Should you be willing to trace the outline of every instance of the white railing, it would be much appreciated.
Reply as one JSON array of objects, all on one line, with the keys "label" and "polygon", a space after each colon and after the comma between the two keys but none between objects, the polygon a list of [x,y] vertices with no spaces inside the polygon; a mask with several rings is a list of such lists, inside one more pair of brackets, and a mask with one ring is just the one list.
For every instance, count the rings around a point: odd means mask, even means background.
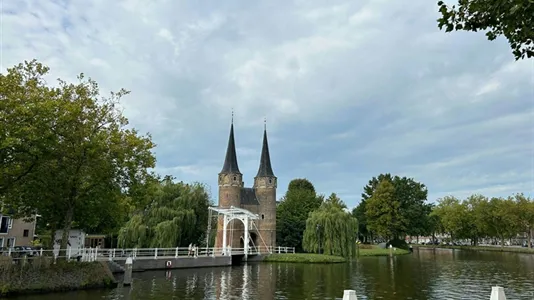
[{"label": "white railing", "polygon": [[208,256],[243,255],[243,254],[252,255],[278,253],[295,253],[295,247],[251,247],[247,249],[243,248],[235,248],[227,247],[227,249],[211,247],[213,248],[199,247],[191,249],[188,247],[164,248],[136,248],[124,249],[116,248],[112,249],[90,248],[72,248],[70,247],[61,251],[57,249],[49,250],[39,249],[41,250],[17,250],[11,249],[1,252],[0,255],[10,256],[16,260],[24,258],[29,259],[39,257],[65,258],[69,260],[89,261],[124,260],[129,257],[136,259],[156,259],[190,257]]}]

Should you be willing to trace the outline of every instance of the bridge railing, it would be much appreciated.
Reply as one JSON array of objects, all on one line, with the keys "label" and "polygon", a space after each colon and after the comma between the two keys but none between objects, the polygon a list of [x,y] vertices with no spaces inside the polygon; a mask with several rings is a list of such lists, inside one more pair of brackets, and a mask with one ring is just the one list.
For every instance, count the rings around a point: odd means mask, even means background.
[{"label": "bridge railing", "polygon": [[42,249],[38,250],[17,250],[11,249],[0,252],[0,255],[9,256],[16,260],[21,259],[31,259],[39,257],[50,257],[54,259],[63,258],[70,260],[88,261],[105,260],[121,260],[130,257],[137,259],[147,259],[170,258],[207,256],[237,255],[242,254],[252,255],[278,253],[295,253],[295,247],[281,247],[251,247],[247,249],[226,247],[226,249],[212,247],[208,248],[204,247],[198,247],[191,249],[188,247],[162,248],[131,248],[127,249],[115,248],[101,249],[103,248],[68,248],[61,251],[58,249],[46,250]]}]

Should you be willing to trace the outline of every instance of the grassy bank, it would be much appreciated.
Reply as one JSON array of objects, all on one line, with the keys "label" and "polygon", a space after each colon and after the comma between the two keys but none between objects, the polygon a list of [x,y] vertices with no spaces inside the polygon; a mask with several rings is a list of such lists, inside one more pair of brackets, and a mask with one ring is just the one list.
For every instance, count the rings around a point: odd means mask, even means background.
[{"label": "grassy bank", "polygon": [[275,262],[298,263],[341,263],[346,262],[346,259],[342,257],[336,256],[327,255],[319,254],[297,253],[293,254],[291,253],[285,254],[273,254],[266,256],[263,261],[268,262]]},{"label": "grassy bank", "polygon": [[514,247],[503,247],[495,246],[497,247],[489,246],[459,246],[437,245],[415,245],[414,243],[413,248],[430,248],[453,249],[460,249],[470,251],[484,251],[501,252],[524,253],[530,254],[534,254],[534,249]]},{"label": "grassy bank", "polygon": [[[300,263],[342,263],[348,260],[339,256],[335,256],[319,254],[301,253],[289,254],[285,254],[272,254],[265,257],[263,261],[268,262],[277,262]],[[359,253],[360,257],[383,256],[390,256],[390,249],[383,249],[376,246],[365,245],[365,246],[360,248]],[[407,250],[397,249],[393,251],[393,255],[402,255],[411,253]]]},{"label": "grassy bank", "polygon": [[98,262],[91,263],[85,262],[60,262],[53,264],[52,259],[47,257],[32,259],[23,264],[21,260],[17,264],[13,264],[11,258],[5,257],[0,258],[0,297],[4,297],[32,293],[42,293],[72,290],[117,286],[113,276],[105,264]]},{"label": "grassy bank", "polygon": [[[384,249],[377,247],[373,247],[369,248],[364,248],[359,250],[359,253],[360,257],[373,256],[389,256],[390,254],[390,250],[388,249]],[[403,255],[408,254],[411,252],[410,251],[398,248],[396,250],[392,251],[393,255]]]}]

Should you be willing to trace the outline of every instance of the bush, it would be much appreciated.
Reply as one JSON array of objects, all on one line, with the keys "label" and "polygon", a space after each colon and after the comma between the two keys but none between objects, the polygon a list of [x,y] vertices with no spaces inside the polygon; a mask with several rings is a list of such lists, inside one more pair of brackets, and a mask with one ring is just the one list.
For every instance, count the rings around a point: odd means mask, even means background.
[{"label": "bush", "polygon": [[405,250],[409,250],[409,246],[406,242],[405,240],[396,239],[392,239],[394,240],[390,240],[387,244],[386,242],[386,247],[388,247],[391,245],[396,248],[404,249]]}]

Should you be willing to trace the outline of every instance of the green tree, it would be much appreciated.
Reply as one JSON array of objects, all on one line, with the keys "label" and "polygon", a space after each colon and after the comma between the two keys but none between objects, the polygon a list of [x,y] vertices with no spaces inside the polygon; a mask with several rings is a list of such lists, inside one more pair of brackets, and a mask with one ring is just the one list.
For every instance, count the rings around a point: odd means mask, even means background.
[{"label": "green tree", "polygon": [[395,188],[392,182],[386,179],[381,181],[380,181],[372,196],[367,200],[366,207],[366,214],[369,229],[383,237],[391,239],[397,238],[404,232],[406,232],[406,228],[403,227],[406,222],[401,214],[401,202],[396,199],[395,194]]},{"label": "green tree", "polygon": [[458,238],[464,238],[466,235],[466,230],[465,221],[467,217],[467,213],[466,206],[462,205],[462,202],[458,199],[452,196],[447,196],[441,199],[438,199],[438,205],[433,208],[432,215],[433,215],[438,217],[443,231],[451,236],[451,240],[453,241]]},{"label": "green tree", "polygon": [[534,204],[533,200],[527,197],[523,194],[515,194],[514,197],[517,207],[517,212],[519,231],[528,233],[528,247],[530,248],[532,247],[531,242],[533,240],[534,218]]},{"label": "green tree", "polygon": [[477,246],[480,238],[488,235],[489,231],[489,217],[490,207],[487,198],[482,195],[475,194],[468,197],[462,204],[465,208],[467,217],[463,219],[464,228],[468,237],[472,240],[474,245]]},{"label": "green tree", "polygon": [[318,209],[310,213],[309,217],[306,222],[306,228],[304,232],[303,243],[304,250],[308,252],[321,253],[346,257],[354,257],[356,254],[356,238],[358,227],[357,220],[349,213],[344,211],[346,205],[333,193]]},{"label": "green tree", "polygon": [[150,203],[141,211],[135,213],[119,232],[119,246],[126,248],[140,247],[153,247],[168,248],[188,245],[192,243],[199,245],[205,243],[206,232],[209,215],[208,208],[210,204],[209,196],[204,186],[200,184],[186,184],[182,182],[174,183],[172,177],[167,176],[159,183]]},{"label": "green tree", "polygon": [[[41,222],[49,223],[53,230],[63,229],[61,248],[66,248],[68,231],[74,227],[86,230],[92,228],[115,227],[108,217],[122,213],[123,193],[131,184],[142,180],[148,173],[148,168],[154,167],[155,161],[152,151],[154,146],[149,136],[140,136],[136,130],[126,128],[128,123],[117,105],[120,98],[129,93],[124,90],[101,98],[97,83],[80,75],[78,84],[70,84],[60,80],[57,88],[47,87],[43,78],[48,72],[48,68],[34,60],[14,67],[1,77],[2,92],[1,97],[10,101],[3,103],[1,131],[3,136],[7,136],[9,141],[2,144],[3,153],[1,158],[8,166],[15,166],[15,171],[2,179],[5,204],[13,208],[17,216],[30,218],[38,212],[42,217]],[[22,146],[19,137],[25,134],[29,135],[30,145]],[[33,156],[34,160],[27,162],[26,158]],[[6,113],[20,115],[6,117]],[[37,125],[31,126],[34,119]],[[45,115],[38,115],[41,110]]]},{"label": "green tree", "polygon": [[501,35],[507,39],[511,47],[516,60],[527,58],[534,57],[534,1],[530,0],[511,0],[507,1],[495,0],[458,0],[457,4],[450,7],[442,1],[438,1],[439,11],[442,15],[438,20],[438,25],[440,29],[445,28],[446,32],[450,32],[454,30],[475,31],[486,31],[486,35],[489,41],[494,40]]},{"label": "green tree", "polygon": [[514,237],[520,230],[518,227],[519,223],[517,215],[517,206],[512,198],[505,199],[501,198],[492,198],[488,204],[488,211],[486,212],[486,216],[488,224],[488,231],[489,235],[500,238],[501,247],[504,247],[505,243],[505,239]]},{"label": "green tree", "polygon": [[47,74],[49,69],[35,61],[30,61],[7,70],[7,74],[0,73],[0,197],[5,196],[9,189],[20,182],[29,174],[34,171],[51,151],[53,142],[56,136],[52,129],[57,113],[60,108],[58,101],[50,101],[50,99],[58,97],[58,91],[46,86],[42,75]]},{"label": "green tree", "polygon": [[359,239],[363,241],[364,243],[369,241],[371,239],[370,235],[370,231],[368,229],[367,224],[367,220],[365,212],[366,212],[366,201],[362,200],[358,205],[358,206],[353,209],[352,212],[353,217],[357,219],[358,221],[358,227]]},{"label": "green tree", "polygon": [[346,209],[347,207],[345,203],[334,193],[333,193],[324,201],[329,205],[338,208],[342,210]]},{"label": "green tree", "polygon": [[368,231],[370,219],[368,215],[364,217],[367,207],[366,202],[372,197],[376,190],[379,183],[383,181],[388,181],[392,183],[394,187],[394,201],[399,203],[400,223],[398,223],[399,228],[395,230],[399,235],[404,234],[412,235],[416,236],[424,234],[428,232],[429,224],[428,216],[432,208],[426,203],[427,197],[427,190],[425,185],[418,182],[412,178],[393,176],[388,173],[372,178],[364,188],[364,192],[362,195],[362,200],[357,208],[354,212],[359,221],[362,232],[368,235],[373,233]]},{"label": "green tree", "polygon": [[305,179],[295,179],[290,182],[286,193],[277,208],[277,241],[280,246],[295,247],[296,251],[300,252],[303,250],[302,246],[303,234],[306,227],[306,220],[308,219],[309,213],[319,208],[324,198],[315,194],[315,189],[311,183]]},{"label": "green tree", "polygon": [[311,192],[316,193],[314,185],[307,179],[303,178],[292,179],[288,186],[288,190],[307,190]]}]

